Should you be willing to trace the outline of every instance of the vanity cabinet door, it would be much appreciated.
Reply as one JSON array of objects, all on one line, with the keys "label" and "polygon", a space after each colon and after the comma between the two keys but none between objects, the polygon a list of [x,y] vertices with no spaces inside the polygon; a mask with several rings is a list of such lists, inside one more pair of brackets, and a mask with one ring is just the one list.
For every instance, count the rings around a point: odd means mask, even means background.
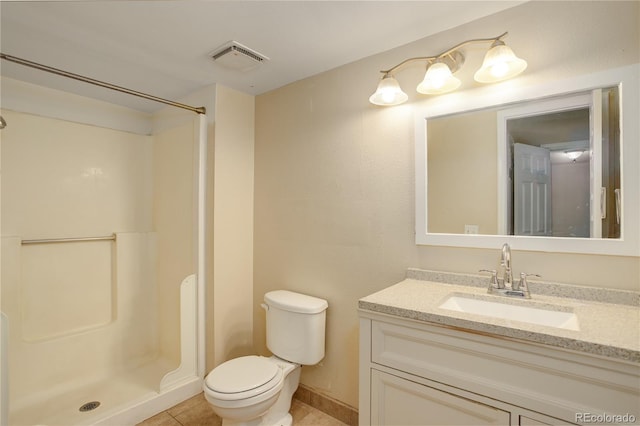
[{"label": "vanity cabinet door", "polygon": [[401,378],[396,376],[372,369],[371,374],[371,425],[378,425],[510,425],[510,413],[481,403]]}]

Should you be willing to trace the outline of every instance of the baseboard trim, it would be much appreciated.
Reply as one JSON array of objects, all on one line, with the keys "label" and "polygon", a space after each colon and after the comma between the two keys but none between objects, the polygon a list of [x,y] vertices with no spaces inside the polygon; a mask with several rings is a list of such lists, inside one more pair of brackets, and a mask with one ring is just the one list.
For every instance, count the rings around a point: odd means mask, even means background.
[{"label": "baseboard trim", "polygon": [[354,408],[347,405],[339,401],[319,393],[311,388],[304,385],[300,384],[293,397],[298,400],[333,417],[346,424],[352,426],[358,426],[358,411]]}]

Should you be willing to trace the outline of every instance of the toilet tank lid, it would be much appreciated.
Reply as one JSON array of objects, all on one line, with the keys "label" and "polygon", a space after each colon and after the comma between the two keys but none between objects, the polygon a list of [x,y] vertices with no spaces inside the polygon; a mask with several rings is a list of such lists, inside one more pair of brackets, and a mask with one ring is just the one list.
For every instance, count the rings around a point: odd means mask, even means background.
[{"label": "toilet tank lid", "polygon": [[270,306],[276,307],[280,309],[292,312],[310,314],[320,313],[328,308],[328,303],[326,300],[286,290],[277,290],[266,293],[263,300]]}]

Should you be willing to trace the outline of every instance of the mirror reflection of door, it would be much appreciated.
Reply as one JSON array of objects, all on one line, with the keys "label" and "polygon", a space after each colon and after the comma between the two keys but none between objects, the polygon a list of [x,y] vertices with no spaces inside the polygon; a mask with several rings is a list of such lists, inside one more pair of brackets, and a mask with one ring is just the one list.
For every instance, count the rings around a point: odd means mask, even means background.
[{"label": "mirror reflection of door", "polygon": [[514,176],[513,215],[515,235],[540,236],[552,236],[552,199],[551,162],[549,149],[515,142],[513,150],[514,154],[513,167]]},{"label": "mirror reflection of door", "polygon": [[513,143],[513,204],[510,208],[514,235],[570,237],[590,237],[590,217],[591,207],[590,184],[590,107],[581,108],[528,116],[507,120],[507,132]]},{"label": "mirror reflection of door", "polygon": [[[598,238],[620,238],[619,216],[620,195],[619,140],[619,120],[617,88],[596,90],[592,94],[568,99],[566,105],[558,107],[555,112],[544,112],[544,105],[538,112],[533,105],[528,113],[506,120],[509,160],[508,228],[511,235],[543,235],[559,237]],[[548,155],[549,169],[545,168]]]}]

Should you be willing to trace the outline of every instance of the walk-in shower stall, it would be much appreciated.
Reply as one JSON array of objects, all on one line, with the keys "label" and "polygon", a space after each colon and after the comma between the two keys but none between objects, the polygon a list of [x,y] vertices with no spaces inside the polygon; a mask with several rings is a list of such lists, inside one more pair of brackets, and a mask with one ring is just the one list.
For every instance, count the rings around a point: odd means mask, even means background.
[{"label": "walk-in shower stall", "polygon": [[[206,118],[203,112],[180,112],[182,119],[170,123],[153,115],[131,111],[132,117],[124,117],[125,108],[3,78],[3,106],[1,114],[6,125],[0,132],[1,184],[1,272],[3,421],[11,425],[132,424],[199,391],[204,368],[202,355],[203,315],[203,265],[204,163],[206,144]],[[148,122],[148,129],[139,131],[104,124],[108,119],[91,123],[93,117],[114,111],[112,122]]]}]

